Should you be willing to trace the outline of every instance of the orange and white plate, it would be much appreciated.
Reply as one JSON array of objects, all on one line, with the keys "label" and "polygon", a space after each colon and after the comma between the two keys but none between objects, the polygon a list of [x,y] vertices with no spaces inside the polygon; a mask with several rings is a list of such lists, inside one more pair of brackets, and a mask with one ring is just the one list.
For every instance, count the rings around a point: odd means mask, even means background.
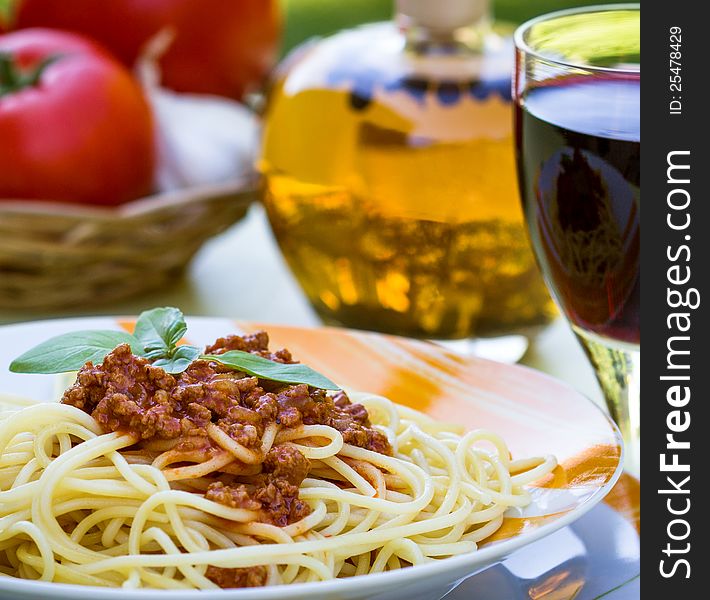
[{"label": "orange and white plate", "polygon": [[[200,346],[228,333],[246,333],[266,328],[271,338],[271,347],[287,347],[298,360],[313,367],[346,388],[372,391],[446,421],[461,423],[470,429],[482,427],[495,431],[505,439],[514,457],[554,454],[560,463],[553,473],[531,486],[533,501],[528,507],[509,511],[502,527],[475,552],[397,571],[339,580],[260,589],[228,590],[213,593],[215,598],[250,600],[305,598],[319,599],[436,600],[464,581],[461,588],[450,597],[470,597],[490,584],[490,576],[508,569],[518,581],[526,579],[509,566],[526,553],[540,566],[542,551],[550,568],[570,560],[579,568],[580,550],[563,537],[574,528],[546,537],[573,523],[607,497],[607,503],[579,523],[589,522],[606,510],[629,527],[638,544],[638,482],[625,475],[614,488],[622,473],[622,444],[617,428],[599,408],[568,385],[528,368],[457,356],[432,344],[362,332],[326,328],[308,329],[196,317],[187,319],[189,341]],[[0,327],[0,391],[49,401],[55,394],[53,377],[10,374],[6,368],[14,357],[54,335],[82,329],[132,328],[132,319],[101,317],[34,322]],[[201,592],[96,589],[58,584],[44,584],[1,577],[0,597],[45,597],[81,599],[118,598],[135,600],[146,598],[199,599]],[[549,579],[532,578],[537,592],[519,597],[557,599],[595,596],[577,595],[590,581],[589,569],[582,569],[581,575],[553,569]],[[492,600],[518,598],[511,592],[501,596],[488,594],[480,596]],[[472,576],[506,558],[510,558],[484,574]],[[626,550],[637,558],[639,548]],[[601,584],[602,593],[615,586]]]}]

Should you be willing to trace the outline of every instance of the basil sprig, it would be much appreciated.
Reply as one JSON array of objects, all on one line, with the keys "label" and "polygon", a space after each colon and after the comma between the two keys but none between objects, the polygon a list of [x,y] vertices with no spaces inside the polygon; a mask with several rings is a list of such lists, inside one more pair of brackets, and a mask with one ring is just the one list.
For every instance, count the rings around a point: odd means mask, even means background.
[{"label": "basil sprig", "polygon": [[144,356],[149,359],[160,358],[170,355],[187,330],[187,326],[182,313],[179,309],[171,307],[164,307],[150,310],[142,313],[136,323],[133,336],[140,342],[145,351]]},{"label": "basil sprig", "polygon": [[307,384],[313,387],[329,390],[336,390],[340,388],[330,380],[307,366],[299,363],[295,364],[286,364],[275,362],[254,354],[237,350],[233,350],[217,355],[202,355],[204,359],[218,362],[227,367],[264,379],[293,384]]},{"label": "basil sprig", "polygon": [[38,345],[14,360],[10,366],[10,371],[17,373],[59,373],[77,370],[87,362],[100,363],[108,353],[117,346],[124,343],[130,344],[133,352],[137,354],[141,351],[140,346],[132,335],[125,332],[109,330],[94,330],[92,331],[78,331],[65,334],[52,338]]},{"label": "basil sprig", "polygon": [[133,335],[125,332],[107,330],[72,332],[54,337],[29,350],[13,361],[10,366],[10,371],[18,373],[52,374],[79,370],[88,361],[99,364],[118,344],[129,343],[133,353],[152,361],[169,373],[178,373],[185,370],[191,361],[200,356],[200,350],[194,347],[177,345],[187,328],[182,312],[174,307],[157,308],[141,313],[136,323]]},{"label": "basil sprig", "polygon": [[192,361],[198,358],[201,351],[196,347],[188,345],[177,346],[188,329],[183,314],[179,309],[171,307],[162,307],[143,312],[139,317],[134,328],[134,335],[143,350],[139,355],[151,360],[155,366],[163,368],[166,372],[174,374],[184,371]]},{"label": "basil sprig", "polygon": [[235,350],[219,355],[203,355],[198,347],[179,343],[187,331],[187,325],[181,310],[171,307],[160,307],[141,313],[137,321],[132,335],[126,332],[107,330],[94,330],[73,332],[54,337],[27,351],[11,363],[9,370],[16,373],[53,374],[80,370],[88,360],[95,364],[99,363],[118,345],[128,343],[135,355],[143,357],[172,375],[185,370],[191,362],[199,358],[218,362],[226,367],[263,379],[292,384],[306,384],[313,387],[332,390],[340,389],[332,381],[305,365],[278,363],[250,353]]}]

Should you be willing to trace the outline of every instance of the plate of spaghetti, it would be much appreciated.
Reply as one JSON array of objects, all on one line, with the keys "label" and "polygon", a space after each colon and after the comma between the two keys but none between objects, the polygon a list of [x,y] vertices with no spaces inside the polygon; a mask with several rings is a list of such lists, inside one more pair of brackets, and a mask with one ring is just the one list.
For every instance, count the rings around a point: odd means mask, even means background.
[{"label": "plate of spaghetti", "polygon": [[205,596],[237,600],[441,598],[462,580],[577,519],[602,500],[622,473],[622,443],[615,425],[597,407],[569,386],[531,369],[458,356],[432,344],[368,333],[326,328],[304,329],[207,318],[184,318],[177,308],[158,308],[134,318],[84,318],[27,323],[0,328],[0,597],[35,598],[197,599]]}]

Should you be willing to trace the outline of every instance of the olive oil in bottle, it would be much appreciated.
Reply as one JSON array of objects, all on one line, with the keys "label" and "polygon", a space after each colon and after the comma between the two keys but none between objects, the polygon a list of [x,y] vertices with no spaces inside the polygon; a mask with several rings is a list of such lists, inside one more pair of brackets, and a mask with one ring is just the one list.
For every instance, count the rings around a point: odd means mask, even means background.
[{"label": "olive oil in bottle", "polygon": [[264,202],[274,232],[288,263],[314,307],[326,322],[399,334],[435,338],[457,338],[498,333],[547,321],[555,312],[538,271],[524,229],[515,173],[510,90],[513,53],[511,38],[495,33],[487,20],[485,2],[473,0],[399,0],[396,20],[346,31],[298,50],[285,64],[268,100],[261,167],[264,177]]}]

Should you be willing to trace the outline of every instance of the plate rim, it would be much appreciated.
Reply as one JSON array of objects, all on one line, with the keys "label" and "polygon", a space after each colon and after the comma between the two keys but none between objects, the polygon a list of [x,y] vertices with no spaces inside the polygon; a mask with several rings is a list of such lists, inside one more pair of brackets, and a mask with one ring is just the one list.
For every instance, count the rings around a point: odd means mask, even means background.
[{"label": "plate rim", "polygon": [[[522,370],[566,388],[572,393],[593,406],[607,422],[620,449],[617,465],[611,477],[577,507],[558,518],[521,535],[503,540],[472,552],[458,555],[427,564],[413,566],[402,569],[333,580],[254,588],[241,588],[208,590],[216,598],[240,600],[268,600],[272,597],[285,600],[294,600],[306,597],[325,597],[329,594],[345,593],[354,586],[363,594],[392,589],[400,579],[409,582],[439,578],[449,571],[458,573],[467,567],[472,575],[498,562],[523,547],[538,541],[578,520],[599,504],[615,485],[624,471],[625,450],[620,431],[609,415],[585,394],[564,381],[526,365],[508,364],[480,357],[462,357],[466,362],[492,364],[515,370]],[[71,597],[77,600],[94,600],[98,597],[117,600],[159,599],[168,597],[178,600],[197,600],[204,595],[205,590],[164,590],[144,588],[125,589],[39,581],[0,576],[0,593],[9,592],[39,595],[50,598]],[[394,338],[401,341],[427,344],[443,354],[461,357],[455,353],[431,342],[369,331],[327,326],[313,327],[256,321],[221,316],[185,315],[186,320],[199,321],[228,321],[236,326],[247,325],[304,331],[323,330],[367,336]],[[0,340],[6,331],[44,323],[69,323],[74,321],[113,320],[117,326],[120,321],[134,319],[136,315],[106,315],[99,315],[36,319],[0,325]]]}]

